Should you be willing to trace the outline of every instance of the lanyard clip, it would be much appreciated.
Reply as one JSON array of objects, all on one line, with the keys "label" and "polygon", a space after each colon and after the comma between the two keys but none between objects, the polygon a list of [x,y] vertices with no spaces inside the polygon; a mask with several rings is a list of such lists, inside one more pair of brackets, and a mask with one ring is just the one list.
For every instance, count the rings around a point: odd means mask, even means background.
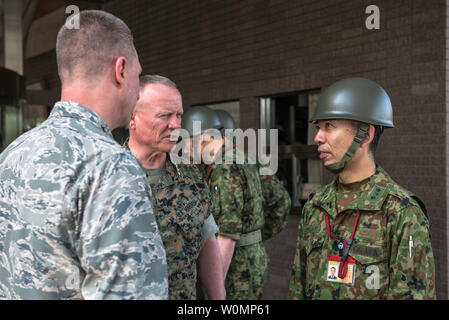
[{"label": "lanyard clip", "polygon": [[345,261],[347,257],[351,246],[353,241],[351,238],[346,241],[344,241],[344,245],[343,254],[341,255]]},{"label": "lanyard clip", "polygon": [[337,245],[339,252],[339,256],[343,258],[345,260],[348,255],[349,251],[353,241],[352,239],[347,239],[349,240],[342,240],[337,243]]}]

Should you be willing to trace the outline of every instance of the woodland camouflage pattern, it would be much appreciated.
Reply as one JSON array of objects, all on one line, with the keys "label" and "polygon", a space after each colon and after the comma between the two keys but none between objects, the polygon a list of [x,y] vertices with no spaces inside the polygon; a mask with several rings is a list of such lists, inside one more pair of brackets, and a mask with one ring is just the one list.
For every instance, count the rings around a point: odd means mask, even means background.
[{"label": "woodland camouflage pattern", "polygon": [[[262,229],[264,225],[264,215],[262,205],[262,193],[258,171],[256,165],[225,164],[225,154],[223,153],[223,164],[213,164],[204,171],[208,172],[212,167],[210,175],[207,180],[214,202],[214,217],[219,229],[219,235],[238,241],[243,234]],[[263,286],[266,276],[268,257],[262,241],[251,245],[236,247],[225,281],[226,294],[228,300],[243,299],[261,299]]]},{"label": "woodland camouflage pattern", "polygon": [[208,188],[201,173],[195,165],[174,165],[167,156],[165,168],[156,187],[152,185],[155,213],[162,239],[166,248],[168,268],[169,300],[192,300],[196,299],[196,286],[197,276],[196,263],[204,240],[202,232],[204,223],[212,211],[212,199]]},{"label": "woodland camouflage pattern", "polygon": [[265,222],[262,231],[263,240],[271,239],[285,228],[291,207],[291,200],[289,194],[282,184],[282,183],[275,174],[271,175],[260,175],[261,188],[264,202],[263,203],[264,216]]},{"label": "woodland camouflage pattern", "polygon": [[13,142],[0,156],[0,261],[0,298],[8,299],[167,299],[168,293],[166,257],[152,209],[150,187],[146,181],[143,170],[136,158],[114,141],[112,135],[104,121],[92,111],[78,104],[66,101],[56,103],[48,119],[39,126],[27,132]]},{"label": "woodland camouflage pattern", "polygon": [[[290,284],[289,299],[435,299],[435,272],[434,259],[431,245],[428,219],[413,195],[395,183],[381,167],[377,165],[377,171],[373,176],[361,182],[344,186],[338,183],[338,176],[332,183],[317,190],[309,199],[305,206],[300,220],[296,254]],[[354,286],[329,282],[325,278],[327,274],[327,263],[326,259],[328,254],[337,254],[336,241],[327,235],[324,211],[329,214],[329,222],[332,234],[345,239],[349,239],[358,211],[362,212],[349,255],[356,260],[356,273]],[[373,268],[367,268],[373,265],[379,268],[379,286],[373,288],[371,278]],[[412,259],[409,256],[409,237],[413,237]],[[338,209],[334,206],[338,203]],[[338,202],[336,196],[338,192]]]}]

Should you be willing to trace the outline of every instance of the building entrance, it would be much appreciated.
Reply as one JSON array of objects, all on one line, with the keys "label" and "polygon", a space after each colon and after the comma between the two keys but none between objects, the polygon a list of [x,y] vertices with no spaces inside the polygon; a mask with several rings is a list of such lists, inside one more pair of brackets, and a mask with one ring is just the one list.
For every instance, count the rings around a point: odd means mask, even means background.
[{"label": "building entrance", "polygon": [[[277,174],[290,194],[292,201],[292,211],[296,213],[300,212],[302,206],[310,193],[322,184],[322,167],[317,150],[317,148],[313,141],[315,130],[313,125],[309,121],[310,117],[313,113],[319,94],[319,90],[304,91],[270,96],[260,98],[260,128],[265,129],[278,129],[279,168]],[[267,145],[269,145],[269,139],[267,139]]]}]

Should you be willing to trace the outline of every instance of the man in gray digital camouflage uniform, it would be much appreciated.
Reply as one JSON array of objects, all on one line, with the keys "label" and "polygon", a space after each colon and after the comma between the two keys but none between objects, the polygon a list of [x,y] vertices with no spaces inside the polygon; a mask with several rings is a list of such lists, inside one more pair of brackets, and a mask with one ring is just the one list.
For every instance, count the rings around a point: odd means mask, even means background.
[{"label": "man in gray digital camouflage uniform", "polygon": [[168,299],[166,255],[153,213],[151,189],[136,158],[114,141],[110,130],[127,124],[139,95],[139,75],[141,69],[130,30],[121,20],[110,14],[100,11],[82,11],[79,16],[80,28],[72,30],[63,25],[58,34],[56,48],[58,70],[62,84],[61,101],[56,103],[48,119],[39,126],[18,137],[0,156],[0,298],[7,299]]}]

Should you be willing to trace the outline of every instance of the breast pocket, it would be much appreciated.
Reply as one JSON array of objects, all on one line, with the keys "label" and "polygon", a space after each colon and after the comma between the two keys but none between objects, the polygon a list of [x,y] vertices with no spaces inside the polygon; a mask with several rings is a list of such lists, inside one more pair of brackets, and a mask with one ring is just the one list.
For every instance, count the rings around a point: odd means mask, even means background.
[{"label": "breast pocket", "polygon": [[321,265],[323,261],[326,261],[325,254],[325,250],[323,250],[324,241],[326,239],[324,235],[315,235],[310,236],[306,238],[304,245],[303,258],[302,256],[303,261],[306,261],[306,275],[312,275],[319,271]]},{"label": "breast pocket", "polygon": [[323,236],[317,235],[314,235],[307,237],[304,246],[305,252],[307,257],[308,257],[313,253],[317,252],[318,251],[322,248],[324,241],[325,237]]},{"label": "breast pocket", "polygon": [[388,270],[387,247],[381,244],[368,244],[363,242],[354,244],[350,251],[349,255],[356,260],[356,281],[358,281],[361,289],[366,289],[370,298],[381,298],[388,286]]},{"label": "breast pocket", "polygon": [[190,251],[190,254],[197,255],[201,247],[202,241],[202,230],[204,223],[205,218],[205,214],[200,203],[197,199],[193,199],[181,205],[180,207],[181,209],[176,216],[176,222],[181,230],[183,239],[186,243],[185,250]]},{"label": "breast pocket", "polygon": [[184,206],[182,211],[178,218],[178,222],[181,227],[185,232],[187,236],[191,235],[196,234],[201,231],[202,226],[204,222],[205,214],[202,209],[200,202],[196,200],[188,201]]},{"label": "breast pocket", "polygon": [[305,262],[305,275],[306,279],[302,282],[305,284],[305,295],[309,298],[319,296],[319,288],[321,280],[320,274],[323,274],[326,267],[326,253],[328,251],[324,249],[326,239],[327,235],[322,234],[310,233],[304,240],[303,246],[303,250],[301,252],[301,260]]}]

